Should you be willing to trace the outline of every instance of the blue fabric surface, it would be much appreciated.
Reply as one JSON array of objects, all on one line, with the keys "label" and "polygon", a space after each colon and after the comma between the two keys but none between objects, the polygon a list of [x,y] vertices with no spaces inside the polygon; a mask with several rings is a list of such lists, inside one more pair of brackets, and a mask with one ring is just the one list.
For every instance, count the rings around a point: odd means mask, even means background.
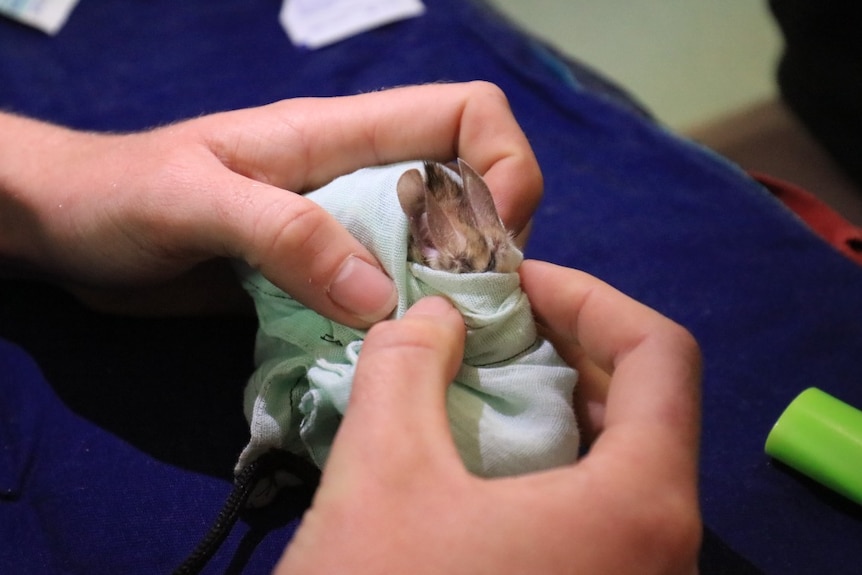
[{"label": "blue fabric surface", "polygon": [[[29,353],[0,339],[0,574],[75,574],[170,573],[211,527],[231,488],[231,470],[248,432],[241,409],[242,386],[250,369],[254,323],[236,320],[135,320],[101,316],[85,310],[65,294],[47,287],[6,281],[0,284],[0,321],[3,337],[18,341]],[[268,573],[294,530],[310,494],[301,491],[263,515],[239,523],[204,573]]]},{"label": "blue fabric surface", "polygon": [[[225,499],[230,486],[218,479],[161,462],[70,411],[53,392],[27,355],[5,342],[0,342],[0,369],[4,375],[3,401],[0,405],[2,468],[0,475],[0,509],[2,545],[0,567],[8,574],[85,573],[91,574],[142,573],[168,573],[179,564],[208,529],[219,503]],[[250,530],[241,526],[224,545],[222,554],[214,559],[211,572],[223,572],[232,560],[230,552],[238,548]],[[276,540],[256,552],[267,560],[244,572],[266,574],[282,549]]]},{"label": "blue fabric surface", "polygon": [[[862,270],[826,246],[758,185],[724,161],[665,132],[598,76],[579,66],[569,67],[478,4],[459,0],[428,0],[425,17],[397,23],[312,53],[292,47],[277,22],[278,0],[196,1],[83,0],[55,39],[11,22],[0,21],[0,107],[82,128],[116,130],[143,128],[205,113],[303,95],[338,95],[424,81],[486,79],[500,84],[535,149],[545,175],[546,190],[527,255],[588,270],[689,327],[701,343],[705,356],[702,503],[709,534],[702,569],[705,573],[758,568],[769,573],[855,573],[861,560],[862,516],[860,509],[768,460],[761,448],[771,425],[796,394],[813,384],[856,406],[862,406]],[[241,422],[241,384],[250,369],[248,347],[231,356],[229,342],[251,342],[253,326],[148,323],[95,318],[50,289],[3,282],[0,335],[21,345],[38,361],[55,392],[18,351],[5,345],[0,354],[0,457],[0,573],[147,573],[167,571],[206,530],[229,488],[229,466],[248,435]],[[266,572],[295,524],[284,525],[267,535],[250,535],[254,526],[240,525],[208,572]],[[225,388],[198,416],[231,413],[225,433],[205,438],[190,424],[163,427],[161,423],[184,399],[164,382]],[[127,389],[150,406],[134,429],[108,415]],[[218,340],[178,350],[180,339],[160,340],[167,329]],[[41,298],[56,298],[55,315],[46,317]],[[204,463],[220,455],[227,468]],[[118,349],[119,341],[139,344]]]}]

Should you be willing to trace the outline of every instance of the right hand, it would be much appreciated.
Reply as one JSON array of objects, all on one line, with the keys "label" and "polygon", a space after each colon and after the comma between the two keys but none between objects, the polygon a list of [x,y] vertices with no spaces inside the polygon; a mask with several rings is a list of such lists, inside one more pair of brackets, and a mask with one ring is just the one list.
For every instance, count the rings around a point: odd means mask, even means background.
[{"label": "right hand", "polygon": [[519,574],[613,573],[688,575],[695,572],[701,529],[697,490],[700,358],[696,343],[682,327],[588,275],[541,262],[527,261],[521,267],[522,284],[544,329],[564,358],[581,371],[579,389],[592,405],[580,423],[596,437],[587,455],[575,464],[534,474],[488,480],[468,474],[454,445],[446,412],[446,389],[461,364],[465,334],[463,319],[443,298],[422,299],[400,319],[379,323],[368,332],[357,367],[352,394],[315,499],[275,572],[280,573],[314,573]]}]

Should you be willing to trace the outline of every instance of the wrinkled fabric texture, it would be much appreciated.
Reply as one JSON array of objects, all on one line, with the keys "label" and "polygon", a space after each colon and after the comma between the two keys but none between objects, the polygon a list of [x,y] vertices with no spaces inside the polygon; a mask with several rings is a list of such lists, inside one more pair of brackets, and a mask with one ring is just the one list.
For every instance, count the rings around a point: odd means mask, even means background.
[{"label": "wrinkled fabric texture", "polygon": [[[528,300],[520,288],[518,273],[485,273],[457,274],[436,270],[407,260],[408,223],[396,196],[396,183],[403,172],[420,164],[399,165],[365,169],[341,178],[306,196],[328,210],[376,256],[395,283],[400,295],[395,317],[399,317],[423,295],[445,295],[463,315],[468,329],[463,364],[447,392],[447,405],[454,441],[468,469],[481,476],[504,476],[536,471],[575,461],[578,450],[578,431],[571,402],[578,373],[565,364],[549,343],[537,335]],[[250,422],[251,440],[238,461],[238,470],[271,447],[309,456],[318,466],[323,467],[349,398],[354,373],[365,332],[338,324],[301,305],[253,270],[244,269],[243,283],[255,301],[260,325],[256,345],[256,369],[245,392],[245,410]]]}]

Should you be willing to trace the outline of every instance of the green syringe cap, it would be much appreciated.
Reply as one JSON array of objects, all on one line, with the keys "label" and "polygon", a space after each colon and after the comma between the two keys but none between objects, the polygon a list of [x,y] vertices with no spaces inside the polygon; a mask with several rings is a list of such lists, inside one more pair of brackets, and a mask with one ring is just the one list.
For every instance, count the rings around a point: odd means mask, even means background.
[{"label": "green syringe cap", "polygon": [[814,387],[804,391],[793,400],[780,417],[769,434],[765,446],[766,453],[818,482],[862,505],[862,411],[855,408]]}]

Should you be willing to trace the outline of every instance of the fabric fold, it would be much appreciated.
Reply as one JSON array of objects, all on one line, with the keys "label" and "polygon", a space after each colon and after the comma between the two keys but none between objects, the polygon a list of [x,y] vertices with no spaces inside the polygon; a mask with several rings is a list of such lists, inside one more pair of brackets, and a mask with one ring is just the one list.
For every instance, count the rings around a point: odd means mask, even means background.
[{"label": "fabric fold", "polygon": [[[520,288],[518,273],[452,274],[407,261],[408,223],[397,199],[396,186],[400,174],[421,164],[407,163],[361,170],[336,180],[306,196],[324,207],[375,255],[397,286],[400,300],[393,317],[400,317],[414,302],[428,295],[445,295],[462,314],[468,329],[463,364],[447,393],[447,407],[454,440],[468,470],[478,475],[492,477],[536,471],[576,461],[579,437],[571,400],[578,373],[564,363],[549,342],[538,337],[527,297]],[[246,385],[245,406],[252,436],[237,465],[238,471],[265,451],[276,448],[307,456],[322,469],[347,404],[365,332],[332,322],[298,303],[253,270],[242,269],[243,284],[254,299],[260,323],[256,344],[256,370]]]}]

